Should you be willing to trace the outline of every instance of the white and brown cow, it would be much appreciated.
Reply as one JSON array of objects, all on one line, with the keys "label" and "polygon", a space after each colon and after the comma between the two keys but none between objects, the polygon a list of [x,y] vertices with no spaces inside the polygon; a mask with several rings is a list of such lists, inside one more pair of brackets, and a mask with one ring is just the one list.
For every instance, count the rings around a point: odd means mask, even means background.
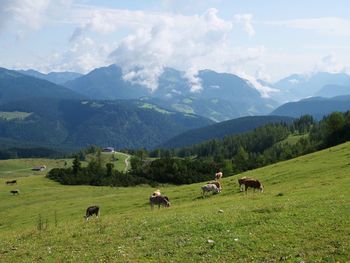
[{"label": "white and brown cow", "polygon": [[220,188],[217,187],[216,184],[207,184],[201,187],[202,192],[202,196],[205,197],[207,192],[208,193],[213,192],[213,194],[217,194],[220,193]]},{"label": "white and brown cow", "polygon": [[255,180],[253,178],[249,177],[241,177],[243,178],[239,178],[238,181],[238,182],[240,189],[241,193],[243,191],[244,181],[247,180]]},{"label": "white and brown cow", "polygon": [[215,180],[218,181],[223,177],[223,173],[221,172],[217,172],[215,175]]},{"label": "white and brown cow", "polygon": [[170,202],[168,197],[167,196],[157,195],[159,196],[155,196],[151,195],[149,199],[151,208],[153,211],[154,205],[158,205],[158,209],[159,209],[161,205],[165,207],[170,207]]}]

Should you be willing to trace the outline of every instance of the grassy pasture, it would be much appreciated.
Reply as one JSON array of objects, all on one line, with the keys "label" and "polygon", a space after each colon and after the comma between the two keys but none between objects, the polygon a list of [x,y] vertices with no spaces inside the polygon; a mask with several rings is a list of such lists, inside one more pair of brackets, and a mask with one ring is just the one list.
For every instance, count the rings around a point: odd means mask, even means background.
[{"label": "grassy pasture", "polygon": [[[4,160],[0,160],[0,178],[8,178],[6,179],[14,178],[37,175],[46,175],[47,171],[53,168],[58,168],[71,167],[72,163],[72,159],[56,159],[34,158],[28,158],[24,159],[18,159]],[[116,152],[114,154],[115,160],[112,159],[113,154],[109,153],[102,153],[101,157],[103,164],[110,162],[114,164],[115,169],[122,171],[126,170],[125,169],[125,159],[129,157],[127,154]],[[41,165],[47,165],[47,170],[39,172],[40,171],[31,171],[32,168]],[[93,157],[89,154],[86,161],[81,163],[86,166],[88,162]],[[130,168],[130,165],[127,167]],[[128,162],[129,165],[129,159]]]},{"label": "grassy pasture", "polygon": [[[125,171],[125,169],[130,169],[130,164],[129,155],[124,153],[119,152],[111,153],[103,153],[105,152],[101,153],[101,159],[103,164],[112,163],[114,164],[114,168],[120,171]],[[90,158],[95,158],[95,155],[88,155],[85,162],[83,162],[83,165],[87,165],[87,163],[92,159]],[[127,158],[128,167],[126,168],[126,164],[125,161]]]},{"label": "grassy pasture", "polygon": [[[223,193],[202,199],[200,192],[200,184],[181,186],[160,186],[161,191],[171,198],[172,208],[151,211],[148,205],[148,198],[153,189],[147,186],[127,188],[94,187],[90,186],[63,186],[49,180],[42,175],[18,178],[19,184],[15,187],[21,190],[20,196],[10,196],[9,191],[12,186],[5,186],[5,178],[0,178],[0,252],[0,262],[302,262],[350,262],[350,196],[349,192],[350,180],[350,142],[340,146],[291,160],[223,179]],[[257,178],[263,182],[265,189],[264,193],[250,191],[247,195],[238,191],[237,177],[250,176]],[[101,206],[101,217],[84,223],[83,218],[85,208],[93,203]],[[39,213],[44,224],[43,229],[38,231]]]},{"label": "grassy pasture", "polygon": [[23,120],[30,116],[33,113],[23,112],[16,111],[12,112],[0,112],[0,119],[8,120]]},{"label": "grassy pasture", "polygon": [[[33,158],[28,158],[26,159],[20,159],[0,160],[0,178],[15,178],[27,176],[40,175],[44,175],[48,172],[46,171],[56,167],[62,168],[65,167],[65,162],[67,162],[67,167],[71,166],[73,160],[67,159],[60,159],[54,160],[56,159]],[[36,166],[40,166],[41,165],[46,165],[48,170],[39,172],[40,171],[32,171],[31,169]]]}]

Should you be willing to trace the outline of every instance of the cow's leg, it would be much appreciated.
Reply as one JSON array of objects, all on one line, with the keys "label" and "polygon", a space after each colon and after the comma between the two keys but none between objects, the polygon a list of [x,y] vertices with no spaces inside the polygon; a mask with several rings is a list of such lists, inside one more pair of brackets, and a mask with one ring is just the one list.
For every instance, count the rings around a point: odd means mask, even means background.
[{"label": "cow's leg", "polygon": [[248,187],[249,186],[245,185],[245,193],[247,194]]}]

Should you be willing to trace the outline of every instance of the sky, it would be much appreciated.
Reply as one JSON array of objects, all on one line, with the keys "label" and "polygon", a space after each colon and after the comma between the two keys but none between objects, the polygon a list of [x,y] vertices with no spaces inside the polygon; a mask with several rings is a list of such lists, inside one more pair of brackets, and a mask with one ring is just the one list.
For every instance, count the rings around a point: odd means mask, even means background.
[{"label": "sky", "polygon": [[46,73],[52,71],[70,71],[86,73],[95,68],[115,63],[123,69],[124,79],[142,84],[154,90],[158,84],[158,77],[165,67],[171,67],[184,71],[194,90],[201,88],[196,76],[197,70],[208,69],[236,74],[249,80],[257,85],[256,79],[273,82],[294,73],[309,74],[319,71],[350,73],[350,1],[346,0],[183,0],[112,0],[0,0],[0,67],[15,69],[35,69]]}]

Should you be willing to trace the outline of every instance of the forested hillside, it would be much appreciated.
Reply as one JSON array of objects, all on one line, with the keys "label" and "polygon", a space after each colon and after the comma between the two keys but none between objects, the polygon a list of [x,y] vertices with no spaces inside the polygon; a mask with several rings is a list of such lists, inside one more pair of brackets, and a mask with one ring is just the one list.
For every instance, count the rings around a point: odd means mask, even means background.
[{"label": "forested hillside", "polygon": [[111,146],[118,148],[132,148],[153,147],[184,131],[212,124],[212,121],[199,116],[168,111],[160,108],[158,106],[137,101],[88,101],[45,99],[30,99],[0,105],[0,113],[18,112],[27,113],[23,118],[0,118],[0,139],[4,141],[12,140],[18,143],[55,147],[77,148],[94,144],[102,147]]},{"label": "forested hillside", "polygon": [[346,96],[339,96],[330,98],[314,97],[306,99],[301,100],[296,102],[290,102],[282,105],[273,111],[272,110],[271,115],[288,116],[296,118],[306,114],[311,115],[315,118],[319,120],[325,116],[335,111],[344,112],[350,110],[350,95]]},{"label": "forested hillside", "polygon": [[57,85],[46,80],[40,79],[22,74],[16,71],[8,70],[4,68],[0,68],[0,104],[7,103],[12,101],[21,100],[26,100],[38,98],[44,98],[67,99],[82,99],[86,97],[62,86]]},{"label": "forested hillside", "polygon": [[[321,149],[339,144],[350,139],[350,112],[344,113],[335,112],[320,122],[315,122],[312,117],[307,115],[295,120],[290,124],[282,123],[268,124],[253,131],[237,135],[228,136],[223,139],[215,139],[193,146],[169,150],[159,149],[149,152],[142,150],[135,151],[131,163],[131,170],[126,174],[113,170],[113,166],[103,167],[98,157],[90,162],[87,167],[81,168],[79,156],[76,156],[72,168],[58,169],[51,171],[48,177],[64,184],[81,184],[104,185],[127,186],[145,183],[152,184],[164,183],[187,184],[210,180],[217,171],[222,171],[226,174],[235,174],[265,166],[274,163],[314,152]],[[159,158],[149,160],[148,156]]]},{"label": "forested hillside", "polygon": [[241,133],[250,131],[260,126],[263,126],[269,123],[283,123],[290,124],[294,119],[290,117],[276,116],[248,116],[218,123],[208,126],[188,131],[179,135],[178,135],[159,146],[159,148],[178,148],[201,143],[201,142],[212,139],[221,139],[225,137]]}]

